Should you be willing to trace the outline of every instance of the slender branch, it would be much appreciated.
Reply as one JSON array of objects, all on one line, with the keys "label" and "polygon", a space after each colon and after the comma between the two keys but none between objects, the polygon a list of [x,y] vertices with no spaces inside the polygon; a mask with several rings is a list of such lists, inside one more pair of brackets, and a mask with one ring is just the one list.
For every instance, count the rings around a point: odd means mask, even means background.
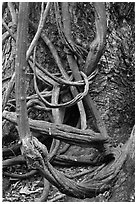
[{"label": "slender branch", "polygon": [[28,59],[32,52],[32,51],[34,48],[41,34],[42,30],[43,29],[46,18],[47,17],[50,6],[50,2],[47,2],[47,4],[44,12],[44,2],[42,2],[41,10],[41,14],[39,23],[37,31],[30,45],[26,55],[27,56],[27,60]]},{"label": "slender branch", "polygon": [[[71,36],[71,26],[69,13],[68,8],[68,4],[69,3],[65,2],[63,3],[62,4],[62,10],[63,20],[64,32],[66,37],[68,41],[68,42],[72,43]],[[74,56],[68,55],[67,54],[68,61],[73,74],[76,81],[81,80],[81,75],[80,75],[78,67],[73,57]],[[82,101],[81,100],[78,104],[79,112],[80,112],[81,126],[82,129],[86,129],[87,124],[86,123],[86,115]],[[76,94],[79,92],[75,90],[75,94]]]},{"label": "slender branch", "polygon": [[[54,109],[52,109],[52,113],[54,121],[54,123],[62,124],[64,117],[65,110],[62,110],[58,108]],[[52,159],[53,159],[53,158],[56,154],[60,146],[60,141],[55,139],[53,139],[52,144],[50,150],[49,158]],[[52,103],[56,104],[57,103],[58,103],[60,88],[59,86],[55,86],[52,91]]]},{"label": "slender branch", "polygon": [[23,174],[19,174],[13,173],[3,172],[4,175],[12,178],[25,179],[26,179],[33,176],[39,172],[36,170],[31,170],[30,172]]},{"label": "slender branch", "polygon": [[[60,59],[56,50],[54,46],[50,40],[46,35],[46,34],[42,32],[41,35],[41,37],[46,44],[49,48],[54,58],[56,63],[57,63],[59,69],[63,77],[66,78],[67,76],[66,71],[64,69]],[[30,22],[31,26],[35,29],[36,29],[36,27],[34,23],[32,22]]]},{"label": "slender branch", "polygon": [[[47,70],[46,70],[37,62],[35,62],[35,63],[37,67],[36,73],[38,78],[48,85],[48,86],[52,86],[51,87],[55,85],[56,84],[56,80],[53,79],[55,78],[51,78],[51,74],[49,74],[49,71],[47,75]],[[32,69],[34,73],[33,64],[33,59],[30,57],[29,61],[28,61],[31,68],[32,68]]]},{"label": "slender branch", "polygon": [[[105,125],[99,113],[99,112],[93,102],[89,94],[87,94],[84,98],[83,100],[85,105],[87,106],[90,112],[90,114],[94,115],[94,116],[96,120],[97,125],[100,132],[103,137],[108,137],[107,131],[106,130]],[[69,39],[71,39],[70,33],[70,20],[68,10],[68,3],[64,2],[66,3],[62,3],[63,10],[62,8],[62,10],[64,18],[63,23],[64,21],[64,31],[66,35],[66,39],[67,37],[68,39],[68,41],[72,41],[70,40]],[[76,80],[81,80],[81,77],[77,65],[71,55],[68,55],[68,59],[70,64],[72,68],[73,73]],[[102,43],[102,35],[98,34],[99,31],[100,30],[97,30],[97,39],[99,39]],[[100,3],[97,3],[95,4],[97,8],[100,12],[102,15],[102,12],[98,9],[100,9]],[[103,9],[103,13],[103,15],[105,11]],[[97,28],[99,29],[98,27],[98,23],[97,26]],[[75,66],[75,70],[74,68]],[[101,5],[102,7],[102,4]],[[100,21],[99,22],[100,24]]]},{"label": "slender branch", "polygon": [[3,34],[2,35],[2,46],[4,44],[6,40],[10,35],[9,31],[7,31]]},{"label": "slender branch", "polygon": [[[39,71],[37,71],[37,73],[38,77],[39,77],[45,82],[49,84],[49,81],[53,86],[54,82],[53,80],[54,80],[59,83],[69,85],[79,86],[84,85],[84,81],[83,80],[76,82],[71,82],[67,80],[64,80],[60,78],[58,78],[55,76],[54,76],[51,74],[46,70],[38,63],[36,62],[37,67],[48,76],[43,76],[43,74]],[[67,74],[63,68],[63,67],[56,51],[54,47],[50,41],[45,35],[46,34],[41,33],[41,36],[45,43],[46,42],[48,46],[49,44],[49,46],[58,66],[60,69],[63,76],[67,78],[65,79],[69,79],[69,78]],[[7,93],[9,93],[7,97],[6,96],[7,100],[8,102],[9,95],[11,92],[12,88],[10,84],[9,85],[7,91]],[[88,83],[90,84],[93,82],[91,81],[90,81],[97,73],[98,72],[94,72],[88,79],[90,82]],[[6,27],[8,31],[9,33],[10,31],[10,35],[14,38],[15,41],[15,38],[11,30],[7,27]],[[31,68],[32,66],[32,58],[31,57],[29,61]],[[74,92],[73,89],[75,88],[71,87],[72,94]],[[13,85],[14,85],[14,76],[12,80],[13,81]],[[5,107],[7,102],[6,101],[4,106]],[[28,57],[29,55],[26,56],[28,60]],[[15,74],[12,75],[15,76]],[[50,77],[52,78],[49,78]]]},{"label": "slender branch", "polygon": [[[68,34],[64,34],[65,30],[64,28],[63,30],[61,19],[61,15],[60,15],[58,2],[56,2],[55,4],[54,2],[55,11],[57,26],[59,33],[61,38],[65,44],[65,45],[69,50],[70,52],[71,50],[71,54],[75,55],[78,58],[82,58],[83,53],[84,51],[87,55],[87,51],[83,48],[75,44],[71,37],[71,32],[68,32]],[[69,20],[68,26],[70,27],[71,24]],[[66,16],[66,19],[68,19],[68,16]]]},{"label": "slender branch", "polygon": [[75,98],[65,103],[59,104],[54,104],[49,102],[45,99],[44,98],[39,91],[36,80],[36,73],[35,62],[33,66],[34,74],[34,84],[35,90],[40,99],[44,102],[46,106],[52,108],[67,107],[71,106],[75,104],[83,98],[87,93],[89,89],[89,86],[88,81],[86,76],[82,71],[81,73],[85,81],[85,87],[83,93],[79,93],[79,94],[75,96]]},{"label": "slender branch", "polygon": [[17,17],[16,12],[14,8],[14,6],[12,2],[8,2],[8,8],[9,8],[12,19],[13,26],[14,25],[18,24],[17,23]]},{"label": "slender branch", "polygon": [[40,109],[41,107],[41,110],[49,111],[52,109],[50,108],[45,107],[44,103],[41,101],[37,99],[32,99],[28,101],[27,104],[27,108],[30,108],[31,106],[38,107]]},{"label": "slender branch", "polygon": [[19,165],[26,163],[25,158],[24,160],[24,156],[20,155],[19,156],[13,157],[10,159],[4,160],[3,163],[3,168],[6,168],[8,166],[12,166],[17,164],[21,164]]},{"label": "slender branch", "polygon": [[100,58],[102,55],[106,38],[107,24],[106,17],[105,4],[101,2],[95,2],[93,3],[95,10],[95,18],[96,32],[96,36],[94,40],[91,44],[90,46],[90,50],[86,59],[85,68],[85,73],[88,75],[90,75],[96,68],[98,61],[99,63]]},{"label": "slender branch", "polygon": [[133,143],[134,143],[134,138],[135,134],[134,133],[134,128],[129,139],[122,147],[112,148],[112,152],[114,155],[114,160],[109,163],[105,165],[102,165],[90,172],[88,178],[83,180],[83,181],[78,183],[68,178],[62,173],[57,170],[56,170],[47,160],[45,164],[46,168],[44,166],[44,170],[40,168],[39,169],[43,175],[45,177],[63,193],[67,195],[79,198],[92,197],[93,197],[111,188],[111,187],[117,179],[121,169],[127,157],[128,156]]},{"label": "slender branch", "polygon": [[[70,81],[70,79],[66,71],[64,69],[65,75],[62,76],[66,77],[65,79],[59,78],[52,74],[47,70],[42,67],[39,63],[35,62],[36,66],[46,75],[48,75],[46,76],[52,78],[50,79],[48,77],[48,79],[53,81],[53,80],[56,81],[52,83],[54,83],[53,86],[54,84],[55,86],[55,82],[59,84],[62,85],[67,84],[65,85],[74,86],[80,86],[85,85],[85,81],[83,80],[82,79],[74,82],[72,81]],[[92,82],[91,80],[96,76],[97,72],[96,70],[94,73],[93,73],[88,77],[87,77],[90,85]],[[31,62],[33,61],[31,57],[30,58],[29,62],[32,64]]]}]

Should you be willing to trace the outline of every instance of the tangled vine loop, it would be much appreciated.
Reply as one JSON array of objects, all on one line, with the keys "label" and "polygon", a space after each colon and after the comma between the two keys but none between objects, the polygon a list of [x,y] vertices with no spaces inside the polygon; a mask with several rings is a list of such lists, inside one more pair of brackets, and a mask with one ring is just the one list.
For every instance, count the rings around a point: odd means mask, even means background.
[{"label": "tangled vine loop", "polygon": [[[54,104],[49,102],[43,97],[39,91],[36,80],[37,75],[36,73],[35,62],[33,66],[34,70],[34,84],[35,90],[37,94],[44,104],[48,107],[53,108],[68,107],[73,105],[77,103],[81,100],[82,100],[83,97],[87,95],[89,88],[89,84],[87,76],[82,71],[80,72],[84,80],[84,84],[85,84],[84,90],[83,92],[78,94],[76,97],[69,101],[65,103],[59,104]],[[74,85],[72,82],[71,85],[73,84]]]}]

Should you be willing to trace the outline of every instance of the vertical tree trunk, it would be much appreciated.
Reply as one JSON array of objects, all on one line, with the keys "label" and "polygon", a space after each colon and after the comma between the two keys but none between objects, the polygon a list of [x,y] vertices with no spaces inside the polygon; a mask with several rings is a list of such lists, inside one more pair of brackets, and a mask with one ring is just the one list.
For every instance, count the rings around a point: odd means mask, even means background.
[{"label": "vertical tree trunk", "polygon": [[17,118],[18,128],[20,139],[24,138],[26,135],[30,135],[30,133],[28,121],[26,103],[26,88],[25,71],[27,66],[26,55],[27,47],[27,43],[28,23],[28,19],[29,3],[21,2],[19,6],[19,11],[18,22],[17,33],[16,52],[16,60],[15,64],[16,78],[15,88],[16,96],[16,108]]}]

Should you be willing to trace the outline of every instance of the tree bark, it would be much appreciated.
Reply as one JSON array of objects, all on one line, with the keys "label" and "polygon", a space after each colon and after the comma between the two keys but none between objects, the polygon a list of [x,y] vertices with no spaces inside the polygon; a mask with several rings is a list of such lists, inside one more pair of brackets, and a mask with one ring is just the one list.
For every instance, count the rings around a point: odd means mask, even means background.
[{"label": "tree bark", "polygon": [[17,117],[18,129],[19,135],[21,140],[27,136],[27,137],[31,135],[29,127],[27,111],[26,100],[26,76],[25,72],[27,67],[26,54],[27,49],[27,45],[28,25],[28,17],[29,7],[29,3],[20,3],[19,6],[19,11],[18,22],[17,33],[16,52],[15,70],[16,72],[15,86],[16,98],[16,109]]}]

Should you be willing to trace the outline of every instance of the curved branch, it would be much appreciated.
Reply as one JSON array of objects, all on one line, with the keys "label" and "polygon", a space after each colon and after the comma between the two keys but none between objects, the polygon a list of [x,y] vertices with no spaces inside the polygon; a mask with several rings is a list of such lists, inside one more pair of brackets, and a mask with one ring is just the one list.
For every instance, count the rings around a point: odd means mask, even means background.
[{"label": "curved branch", "polygon": [[102,55],[105,43],[106,37],[107,26],[106,13],[105,7],[104,3],[100,2],[95,2],[93,3],[95,10],[95,18],[96,32],[96,36],[94,40],[91,44],[90,46],[90,50],[86,59],[85,68],[85,73],[88,75],[90,75],[96,68],[98,61],[99,63],[100,58]]},{"label": "curved branch", "polygon": [[41,10],[41,14],[39,23],[37,31],[28,49],[26,55],[27,59],[29,58],[32,52],[32,51],[36,45],[37,42],[41,34],[45,21],[46,17],[47,17],[50,6],[50,2],[47,2],[47,4],[44,12],[44,2],[42,2]]},{"label": "curved branch", "polygon": [[90,173],[87,178],[82,181],[78,183],[66,177],[65,175],[54,168],[52,166],[48,161],[45,162],[45,166],[44,169],[38,168],[43,175],[45,177],[50,180],[50,182],[54,185],[63,193],[69,196],[77,197],[78,198],[93,197],[111,188],[117,179],[121,169],[129,153],[133,143],[134,143],[134,135],[135,137],[134,131],[134,127],[130,137],[126,143],[121,147],[119,146],[116,148],[112,148],[112,151],[114,155],[114,160],[105,165],[100,166]]},{"label": "curved branch", "polygon": [[[64,118],[65,110],[63,109],[64,110],[57,108],[59,109],[52,109],[52,112],[54,123],[62,124]],[[50,150],[49,158],[52,159],[56,154],[60,146],[60,141],[59,141],[55,139],[53,139],[52,144]],[[55,86],[52,91],[52,103],[56,104],[57,103],[58,103],[60,88],[61,87]]]},{"label": "curved branch", "polygon": [[[68,42],[72,45],[73,45],[73,42],[71,38],[71,26],[70,17],[68,9],[68,3],[66,2],[62,2],[62,11],[63,19],[64,33]],[[73,56],[69,54],[70,55],[67,55],[68,60],[70,68],[71,68],[73,74],[76,81],[77,81],[81,80],[81,77],[78,66],[77,65],[76,61],[75,61]],[[81,101],[78,103],[79,113],[80,111],[81,127],[82,129],[86,129],[87,125],[86,122],[86,115],[85,110],[83,104],[83,102]],[[75,90],[75,94],[78,94],[78,90]]]}]

